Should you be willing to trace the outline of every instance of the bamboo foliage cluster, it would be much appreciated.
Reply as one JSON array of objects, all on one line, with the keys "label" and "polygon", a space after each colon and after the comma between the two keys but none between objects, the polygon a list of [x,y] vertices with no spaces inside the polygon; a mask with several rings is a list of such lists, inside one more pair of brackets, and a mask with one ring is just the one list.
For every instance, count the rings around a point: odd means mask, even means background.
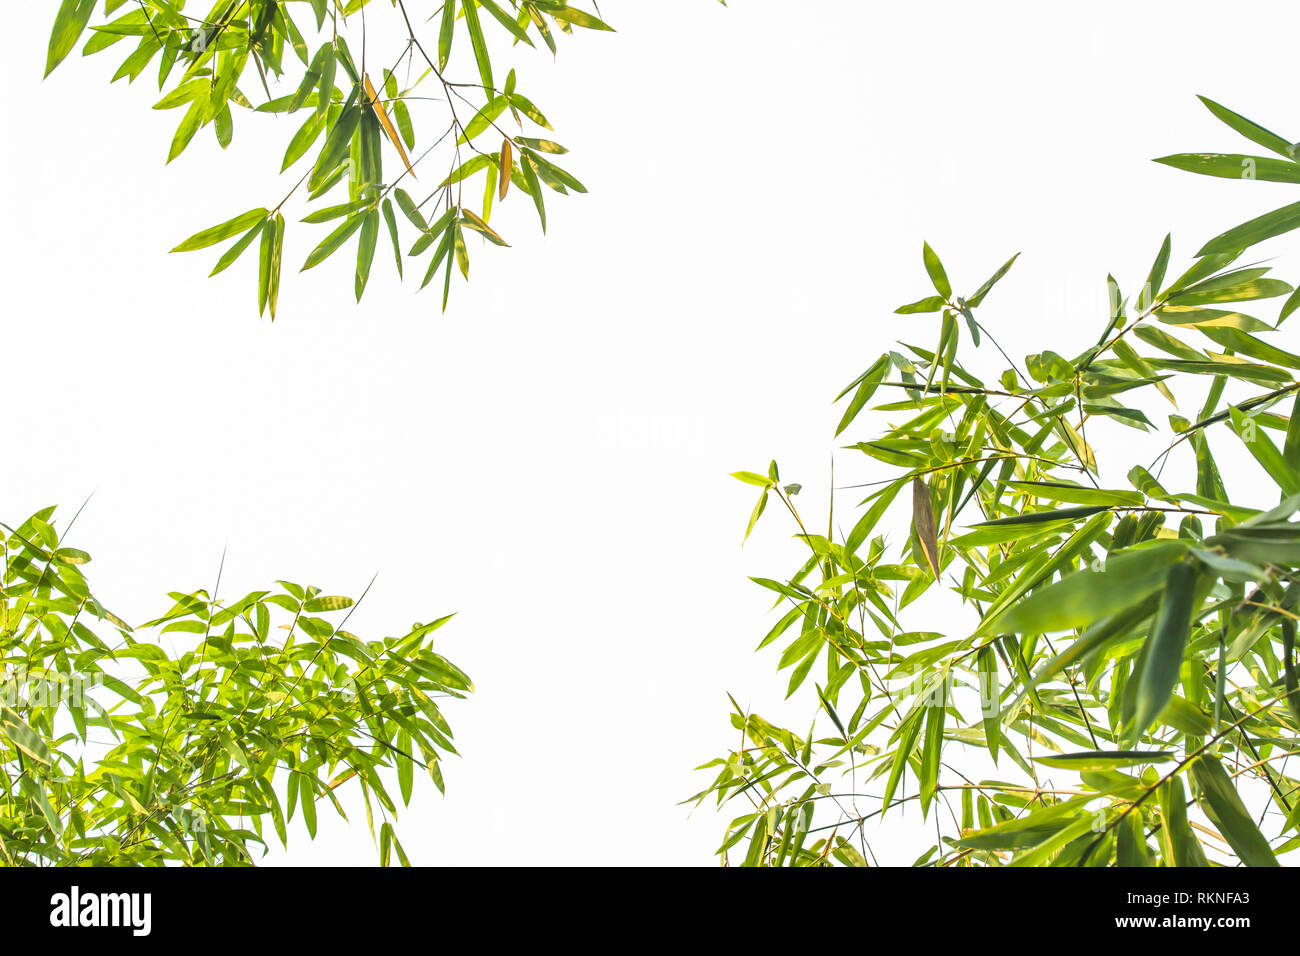
[{"label": "bamboo foliage cluster", "polygon": [[137,631],[92,595],[82,570],[91,556],[61,542],[49,507],[0,535],[4,563],[0,586],[0,865],[249,865],[273,837],[287,846],[296,813],[314,839],[322,804],[347,817],[339,796],[358,789],[382,865],[409,860],[394,828],[398,800],[409,805],[417,774],[427,774],[441,791],[443,755],[456,753],[441,702],[470,693],[470,678],[430,646],[449,615],[381,640],[365,640],[345,629],[355,601],[285,581],[229,602],[214,591],[172,592],[169,611]]},{"label": "bamboo foliage cluster", "polygon": [[[1300,356],[1282,347],[1282,323],[1300,304],[1300,293],[1242,256],[1255,244],[1300,226],[1300,203],[1232,228],[1203,246],[1188,269],[1170,279],[1171,241],[1165,238],[1140,292],[1130,301],[1109,278],[1109,309],[1094,345],[1070,359],[1047,349],[1015,363],[994,338],[985,298],[1014,265],[1014,256],[971,295],[957,295],[937,254],[925,244],[922,259],[933,293],[896,310],[901,316],[937,316],[937,344],[886,352],[838,396],[847,403],[837,431],[867,430],[849,449],[893,474],[860,503],[848,533],[816,532],[797,507],[798,485],[783,484],[776,466],[735,476],[761,489],[746,535],[773,499],[785,510],[808,556],[790,577],[753,579],[775,596],[784,613],[758,646],[776,646],[790,696],[813,676],[819,712],[809,730],[787,729],[734,705],[735,748],[706,764],[712,783],[692,800],[739,808],[718,852],[747,865],[1122,866],[1278,865],[1278,858],[1300,846],[1300,782],[1286,771],[1300,732],[1300,694],[1294,658],[1300,577]],[[1240,115],[1206,99],[1213,115],[1278,157],[1199,153],[1165,157],[1159,162],[1208,175],[1300,183],[1295,146]],[[1150,462],[1127,471],[1127,486],[1103,477],[1105,421],[1159,436],[1155,407],[1172,408]],[[1215,454],[1252,461],[1276,494],[1247,502],[1227,488]],[[877,858],[872,838],[915,812],[918,843],[905,860]],[[902,512],[909,533],[893,542],[886,532]],[[991,346],[996,380],[976,373]],[[1280,300],[1275,323],[1249,315]],[[1206,396],[1193,417],[1184,412],[1189,394]]]},{"label": "bamboo foliage cluster", "polygon": [[[420,286],[440,280],[445,310],[453,271],[469,277],[469,235],[478,235],[498,247],[508,243],[489,223],[494,206],[514,190],[527,197],[546,230],[546,193],[586,193],[581,182],[556,162],[568,150],[550,138],[551,121],[519,88],[515,68],[502,69],[500,46],[542,46],[555,54],[558,33],[612,30],[599,16],[557,0],[444,0],[432,14],[397,0],[380,17],[396,22],[408,36],[401,48],[381,55],[366,49],[366,15],[377,17],[369,0],[218,0],[201,16],[187,11],[179,0],[61,0],[50,38],[46,74],[60,64],[88,31],[83,56],[124,45],[129,49],[112,79],[134,82],[155,64],[160,97],[154,108],[182,113],[166,161],[179,157],[200,130],[210,126],[222,149],[230,144],[238,112],[304,117],[287,144],[280,168],[294,184],[279,202],[250,209],[183,240],[173,251],[195,251],[228,242],[210,275],[224,271],[256,244],[258,313],[277,314],[287,205],[304,191],[310,208],[301,221],[327,230],[301,267],[313,269],[356,237],[354,292],[359,302],[368,281],[382,231],[388,238],[399,277],[405,260],[429,256]],[[107,22],[90,24],[98,7]],[[428,178],[428,168],[440,162],[443,170]]]}]

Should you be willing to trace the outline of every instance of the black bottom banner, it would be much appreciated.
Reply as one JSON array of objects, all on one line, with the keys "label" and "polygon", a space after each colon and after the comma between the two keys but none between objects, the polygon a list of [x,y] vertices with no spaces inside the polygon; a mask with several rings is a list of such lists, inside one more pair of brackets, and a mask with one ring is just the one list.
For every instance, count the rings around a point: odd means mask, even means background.
[{"label": "black bottom banner", "polygon": [[503,940],[516,933],[568,943],[610,944],[609,921],[621,923],[644,946],[659,935],[667,946],[701,939],[702,928],[711,926],[734,939],[757,931],[760,946],[788,934],[794,939],[835,926],[854,935],[856,919],[864,936],[884,921],[896,921],[900,932],[916,931],[918,917],[927,932],[960,934],[965,931],[1043,932],[1049,940],[1135,935],[1145,938],[1195,933],[1225,941],[1234,934],[1262,929],[1280,932],[1290,927],[1295,886],[1282,872],[1235,869],[941,871],[897,869],[826,874],[827,883],[770,883],[768,877],[686,870],[508,872],[495,870],[209,869],[28,869],[0,870],[5,942],[46,941],[76,944],[110,939],[126,947],[155,943],[337,943],[353,939],[379,942],[415,932],[429,945]]}]

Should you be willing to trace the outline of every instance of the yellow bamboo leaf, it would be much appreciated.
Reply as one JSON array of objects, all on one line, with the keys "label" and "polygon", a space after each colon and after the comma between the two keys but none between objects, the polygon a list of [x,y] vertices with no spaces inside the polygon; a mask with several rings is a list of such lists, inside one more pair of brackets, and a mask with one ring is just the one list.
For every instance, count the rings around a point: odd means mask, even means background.
[{"label": "yellow bamboo leaf", "polygon": [[509,188],[513,166],[513,153],[510,140],[506,138],[503,142],[500,155],[499,201],[505,199]]},{"label": "yellow bamboo leaf", "polygon": [[376,91],[368,75],[363,76],[366,93],[386,135],[394,146],[403,162],[408,173],[415,179],[415,174],[397,131],[382,104]]}]

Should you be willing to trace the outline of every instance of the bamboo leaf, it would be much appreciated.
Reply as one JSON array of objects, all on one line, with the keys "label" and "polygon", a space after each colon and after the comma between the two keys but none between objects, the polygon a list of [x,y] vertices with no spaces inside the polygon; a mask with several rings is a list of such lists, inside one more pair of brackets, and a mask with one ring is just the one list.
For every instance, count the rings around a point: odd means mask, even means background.
[{"label": "bamboo leaf", "polygon": [[1180,542],[1161,542],[1155,545],[1133,548],[1110,557],[1100,571],[1085,569],[1076,571],[1051,584],[1034,591],[1004,614],[995,618],[986,618],[977,633],[989,633],[993,630],[1034,634],[1057,632],[1085,627],[1135,605],[1167,584],[1167,569],[1185,554],[1185,546]]},{"label": "bamboo leaf", "polygon": [[1170,751],[1102,751],[1098,750],[1075,753],[1035,757],[1035,762],[1051,767],[1080,771],[1097,771],[1110,770],[1170,761],[1176,755]]},{"label": "bamboo leaf", "polygon": [[457,0],[444,0],[438,47],[439,70],[445,70],[449,60],[454,38],[457,4]]},{"label": "bamboo leaf", "polygon": [[257,208],[244,213],[216,226],[200,231],[170,250],[174,252],[192,251],[213,245],[238,234],[260,223],[268,217],[269,211],[264,208]]},{"label": "bamboo leaf", "polygon": [[502,144],[499,157],[500,175],[498,199],[503,201],[507,195],[513,169],[513,153],[510,138],[505,138]]},{"label": "bamboo leaf", "polygon": [[937,255],[927,243],[923,243],[923,258],[926,270],[939,296],[946,301],[952,297],[952,289],[943,266]]},{"label": "bamboo leaf", "polygon": [[62,0],[56,15],[50,38],[44,74],[47,77],[71,51],[82,34],[94,10],[96,0]]},{"label": "bamboo leaf", "polygon": [[1149,650],[1139,679],[1133,733],[1140,734],[1148,729],[1169,701],[1178,682],[1193,616],[1197,571],[1192,563],[1181,561],[1169,568],[1161,601],[1149,641]]},{"label": "bamboo leaf", "polygon": [[1277,153],[1287,159],[1295,159],[1294,150],[1291,142],[1231,110],[1204,96],[1197,96],[1214,115],[1231,128],[1248,139]]},{"label": "bamboo leaf", "polygon": [[1244,805],[1230,778],[1217,758],[1209,754],[1203,754],[1191,764],[1191,771],[1198,788],[1198,800],[1216,828],[1246,865],[1251,866],[1278,867],[1279,862]]},{"label": "bamboo leaf", "polygon": [[489,52],[483,35],[475,3],[462,0],[461,5],[470,37],[483,86],[489,93],[495,90]]},{"label": "bamboo leaf", "polygon": [[1200,257],[1237,252],[1276,236],[1284,234],[1300,227],[1300,201],[1280,208],[1250,220],[1223,233],[1206,243],[1198,253]]},{"label": "bamboo leaf", "polygon": [[919,476],[912,481],[913,495],[913,527],[927,565],[936,580],[940,578],[939,557],[939,548],[932,504],[929,490],[926,484]]}]

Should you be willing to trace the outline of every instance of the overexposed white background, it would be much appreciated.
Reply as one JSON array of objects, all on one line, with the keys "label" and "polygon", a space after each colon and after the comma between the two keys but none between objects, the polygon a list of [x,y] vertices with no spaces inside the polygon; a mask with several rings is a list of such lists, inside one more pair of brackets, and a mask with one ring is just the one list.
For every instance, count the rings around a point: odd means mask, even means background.
[{"label": "overexposed white background", "polygon": [[[205,129],[177,162],[163,165],[179,112],[152,112],[151,70],[132,87],[106,84],[124,52],[70,60],[40,80],[55,3],[11,4],[5,150],[4,302],[0,338],[7,394],[0,516],[10,523],[55,502],[65,519],[93,492],[70,543],[92,552],[91,583],[104,601],[134,623],[164,611],[166,590],[211,587],[224,548],[228,596],[283,578],[356,595],[377,570],[378,581],[352,622],[360,635],[391,633],[455,609],[440,648],[474,677],[479,691],[450,712],[463,758],[448,761],[446,799],[424,784],[398,830],[416,864],[709,864],[727,818],[675,805],[708,781],[690,769],[731,744],[727,696],[781,714],[776,654],[751,652],[774,618],[748,575],[787,575],[799,553],[775,509],[741,549],[754,490],[727,476],[777,458],[812,514],[823,514],[838,413],[831,398],[897,338],[929,345],[936,319],[893,316],[893,307],[928,293],[919,253],[924,238],[940,253],[959,292],[970,292],[1014,251],[1025,255],[988,301],[983,319],[1017,358],[1046,347],[1068,354],[1092,343],[1104,322],[1107,271],[1135,292],[1167,230],[1174,232],[1175,268],[1222,228],[1296,198],[1292,187],[1203,179],[1148,162],[1177,151],[1257,151],[1210,117],[1193,95],[1200,92],[1300,139],[1291,3],[1257,3],[1248,18],[1210,2],[926,3],[610,0],[600,7],[619,32],[563,38],[561,55],[524,58],[519,85],[549,116],[590,196],[550,199],[551,233],[541,236],[527,198],[514,195],[492,221],[514,248],[471,248],[472,280],[440,315],[437,291],[398,283],[383,237],[365,300],[353,304],[350,251],[303,277],[287,268],[275,325],[256,316],[253,255],[215,280],[205,278],[218,252],[168,256],[179,239],[288,190],[271,175],[297,120],[236,114],[235,143],[223,154]],[[286,863],[372,863],[376,857],[361,817],[270,857]],[[323,231],[290,223],[286,264],[300,262]],[[886,476],[841,451],[836,479]],[[813,711],[805,698],[788,711],[801,727]]]}]

